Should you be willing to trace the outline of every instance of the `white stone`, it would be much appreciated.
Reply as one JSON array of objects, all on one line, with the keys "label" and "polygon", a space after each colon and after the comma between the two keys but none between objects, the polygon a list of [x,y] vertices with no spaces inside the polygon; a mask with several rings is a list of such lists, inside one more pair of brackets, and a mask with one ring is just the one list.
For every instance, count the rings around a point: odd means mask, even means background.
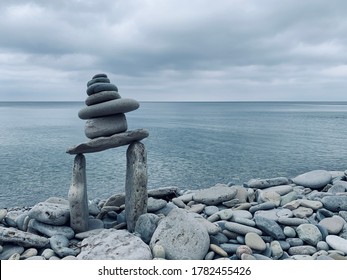
[{"label": "white stone", "polygon": [[89,237],[83,240],[81,244],[81,253],[77,255],[77,259],[88,260],[148,260],[152,259],[152,254],[150,249],[148,245],[143,242],[140,238],[124,230],[106,229],[97,234]]}]

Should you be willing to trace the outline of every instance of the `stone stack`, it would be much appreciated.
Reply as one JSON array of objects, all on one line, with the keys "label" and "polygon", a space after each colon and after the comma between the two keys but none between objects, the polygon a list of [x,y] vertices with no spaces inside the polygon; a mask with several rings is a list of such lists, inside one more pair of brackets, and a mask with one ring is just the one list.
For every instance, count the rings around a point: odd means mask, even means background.
[{"label": "stone stack", "polygon": [[115,85],[111,83],[106,74],[95,74],[87,84],[87,88],[86,92],[88,96],[85,102],[87,106],[79,111],[78,116],[82,119],[87,121],[85,128],[85,134],[90,140],[68,149],[67,153],[76,155],[74,163],[72,181],[69,192],[70,227],[77,233],[88,231],[89,227],[89,223],[88,218],[89,214],[86,175],[86,160],[83,153],[93,153],[103,151],[112,148],[129,145],[126,156],[127,161],[125,191],[125,210],[126,222],[128,231],[133,232],[138,218],[147,211],[147,153],[144,145],[139,141],[149,136],[147,129],[136,129],[131,131],[127,131],[128,126],[125,113],[135,110],[139,108],[139,103],[135,100],[127,98],[121,98]]},{"label": "stone stack", "polygon": [[86,107],[80,110],[78,114],[81,119],[87,120],[85,128],[85,134],[88,138],[93,139],[100,137],[107,137],[116,134],[124,132],[128,129],[125,113],[135,110],[139,108],[139,103],[135,100],[127,98],[121,98],[118,92],[118,88],[113,84],[111,83],[106,74],[95,74],[87,84],[87,88],[86,92],[88,96],[85,101]]}]

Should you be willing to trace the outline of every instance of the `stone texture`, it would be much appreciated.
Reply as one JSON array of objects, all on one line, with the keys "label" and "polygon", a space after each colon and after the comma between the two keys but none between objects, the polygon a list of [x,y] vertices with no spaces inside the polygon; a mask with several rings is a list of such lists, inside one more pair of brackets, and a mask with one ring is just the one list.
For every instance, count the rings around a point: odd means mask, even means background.
[{"label": "stone texture", "polygon": [[8,260],[11,256],[15,254],[19,254],[19,255],[23,253],[25,249],[21,246],[10,244],[6,245],[5,244],[1,253],[0,251],[0,260]]},{"label": "stone texture", "polygon": [[278,240],[285,239],[285,236],[282,229],[277,223],[278,222],[259,216],[254,217],[254,219],[256,223],[256,226],[260,229],[265,233],[273,237]]},{"label": "stone texture", "polygon": [[72,179],[72,183],[70,187],[68,195],[70,216],[70,225],[73,230],[78,233],[79,232],[88,231],[88,220],[89,216],[88,203],[87,191],[86,172],[86,161],[84,155],[79,154],[75,156],[74,162]]},{"label": "stone texture", "polygon": [[71,248],[67,247],[69,246],[69,240],[65,236],[61,235],[58,234],[53,236],[49,238],[51,248],[52,248],[55,253],[56,254],[61,258],[72,255],[75,256],[79,253],[79,250],[75,250]]},{"label": "stone texture", "polygon": [[128,145],[135,141],[139,141],[149,136],[148,130],[144,129],[135,129],[137,130],[122,132],[124,133],[115,134],[111,136],[107,137],[99,137],[89,141],[85,143],[82,143],[76,146],[69,148],[66,152],[70,154],[89,153],[97,152],[106,150],[111,148],[115,148],[121,146]]},{"label": "stone texture", "polygon": [[72,239],[75,235],[74,231],[71,227],[65,226],[60,226],[50,225],[43,223],[40,222],[34,219],[31,219],[29,223],[29,228],[36,230],[36,231],[49,237],[51,237],[58,234],[60,235],[64,235],[67,239]]},{"label": "stone texture", "polygon": [[7,242],[14,243],[21,246],[26,247],[32,247],[41,248],[46,246],[50,243],[49,242],[48,238],[44,237],[28,232],[24,232],[20,230],[14,228],[10,228],[0,227],[0,241],[3,242]]},{"label": "stone texture", "polygon": [[289,248],[288,253],[291,255],[312,255],[317,252],[316,248],[310,245],[303,245],[301,246],[296,246]]},{"label": "stone texture", "polygon": [[326,209],[336,212],[341,211],[346,211],[347,209],[347,196],[324,196],[321,201]]},{"label": "stone texture", "polygon": [[120,99],[121,97],[119,93],[115,91],[103,91],[89,96],[85,101],[85,104],[88,106],[104,102],[116,99]]},{"label": "stone texture", "polygon": [[332,180],[332,176],[331,175],[328,171],[324,170],[315,170],[300,175],[294,178],[293,177],[293,182],[298,185],[313,189],[320,189],[326,186]]},{"label": "stone texture", "polygon": [[243,185],[246,187],[251,188],[262,189],[271,187],[276,186],[282,185],[286,185],[290,184],[290,180],[288,178],[282,177],[276,177],[278,178],[262,179],[252,179]]},{"label": "stone texture", "polygon": [[85,134],[88,138],[93,139],[99,137],[107,137],[117,133],[125,132],[127,129],[127,122],[126,118],[124,114],[118,114],[114,115],[91,119],[87,120],[85,127]]},{"label": "stone texture", "polygon": [[150,249],[148,245],[143,242],[140,238],[124,230],[109,229],[105,229],[98,234],[96,234],[84,239],[81,244],[81,253],[77,255],[77,259],[88,260],[148,260],[152,259],[152,254]]},{"label": "stone texture", "polygon": [[225,228],[230,231],[238,234],[245,235],[250,232],[257,233],[255,234],[262,235],[262,231],[256,228],[250,226],[244,225],[238,223],[232,222],[225,222]]},{"label": "stone texture", "polygon": [[157,227],[158,223],[160,219],[157,215],[149,213],[145,213],[147,214],[142,214],[137,220],[134,231],[136,233],[138,233],[142,240],[147,244],[149,244],[153,234]]},{"label": "stone texture", "polygon": [[70,217],[69,207],[67,205],[51,203],[43,202],[37,204],[30,210],[28,214],[31,219],[35,219],[39,221],[47,224],[56,225],[63,225],[67,223]]},{"label": "stone texture", "polygon": [[78,116],[82,119],[88,119],[107,116],[112,115],[133,111],[139,108],[139,104],[136,100],[127,98],[123,98],[119,99],[111,100],[109,101],[100,103],[85,107],[79,111]]},{"label": "stone texture", "polygon": [[214,186],[209,188],[197,191],[195,193],[193,196],[193,200],[199,203],[203,203],[207,205],[217,205],[225,201],[227,201],[233,198],[237,193],[237,189],[223,184],[218,184]]},{"label": "stone texture", "polygon": [[147,202],[148,198],[147,191],[147,153],[144,145],[140,142],[134,142],[127,148],[127,164],[126,171],[125,194],[125,212],[127,223],[127,227],[130,232],[134,231],[137,219],[143,214],[147,212]]},{"label": "stone texture", "polygon": [[152,197],[150,197],[148,198],[147,207],[147,212],[155,212],[163,208],[167,205],[167,202],[165,200],[161,199],[156,199]]},{"label": "stone texture", "polygon": [[162,219],[153,235],[150,244],[151,249],[156,245],[162,245],[166,254],[166,258],[172,260],[179,260],[190,259],[203,260],[208,251],[210,242],[207,230],[198,222],[195,219],[190,213],[182,209],[178,208],[173,210],[163,219]]},{"label": "stone texture", "polygon": [[297,234],[300,239],[309,245],[316,246],[319,241],[322,241],[322,235],[320,231],[315,225],[311,224],[300,224],[296,229]]}]

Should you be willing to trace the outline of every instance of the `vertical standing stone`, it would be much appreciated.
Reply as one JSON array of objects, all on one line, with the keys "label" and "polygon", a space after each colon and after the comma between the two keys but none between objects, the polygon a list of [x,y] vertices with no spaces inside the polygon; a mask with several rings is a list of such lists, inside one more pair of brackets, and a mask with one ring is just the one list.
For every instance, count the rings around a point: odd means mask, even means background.
[{"label": "vertical standing stone", "polygon": [[83,232],[88,230],[88,219],[89,215],[87,194],[86,175],[86,162],[84,154],[77,154],[74,160],[72,183],[68,195],[70,214],[70,225],[72,229],[76,232]]},{"label": "vertical standing stone", "polygon": [[128,147],[127,152],[127,168],[126,173],[125,196],[125,213],[127,221],[127,225],[128,231],[133,232],[135,227],[136,222],[139,216],[147,212],[147,202],[148,198],[147,193],[147,153],[145,147],[141,142],[135,141]]}]

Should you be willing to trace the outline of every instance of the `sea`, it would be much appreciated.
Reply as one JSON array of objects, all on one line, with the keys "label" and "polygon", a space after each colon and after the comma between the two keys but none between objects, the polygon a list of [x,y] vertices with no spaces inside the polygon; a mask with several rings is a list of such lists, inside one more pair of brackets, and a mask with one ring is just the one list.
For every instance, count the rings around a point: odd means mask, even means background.
[{"label": "sea", "polygon": [[[155,102],[141,102],[138,110],[126,114],[129,129],[145,128],[149,130],[149,137],[143,140],[147,150],[148,176],[148,189],[175,186],[187,190],[207,188],[219,183],[227,183],[242,184],[253,178],[270,178],[282,176],[290,178],[311,170],[319,169],[343,171],[347,169],[347,102]],[[84,134],[85,121],[78,118],[78,111],[85,106],[84,102],[0,102],[0,208],[31,206],[53,196],[66,198],[71,184],[74,156],[66,153],[67,148],[88,140]],[[105,199],[114,194],[124,192],[126,164],[126,146],[86,155],[88,199]]]}]

